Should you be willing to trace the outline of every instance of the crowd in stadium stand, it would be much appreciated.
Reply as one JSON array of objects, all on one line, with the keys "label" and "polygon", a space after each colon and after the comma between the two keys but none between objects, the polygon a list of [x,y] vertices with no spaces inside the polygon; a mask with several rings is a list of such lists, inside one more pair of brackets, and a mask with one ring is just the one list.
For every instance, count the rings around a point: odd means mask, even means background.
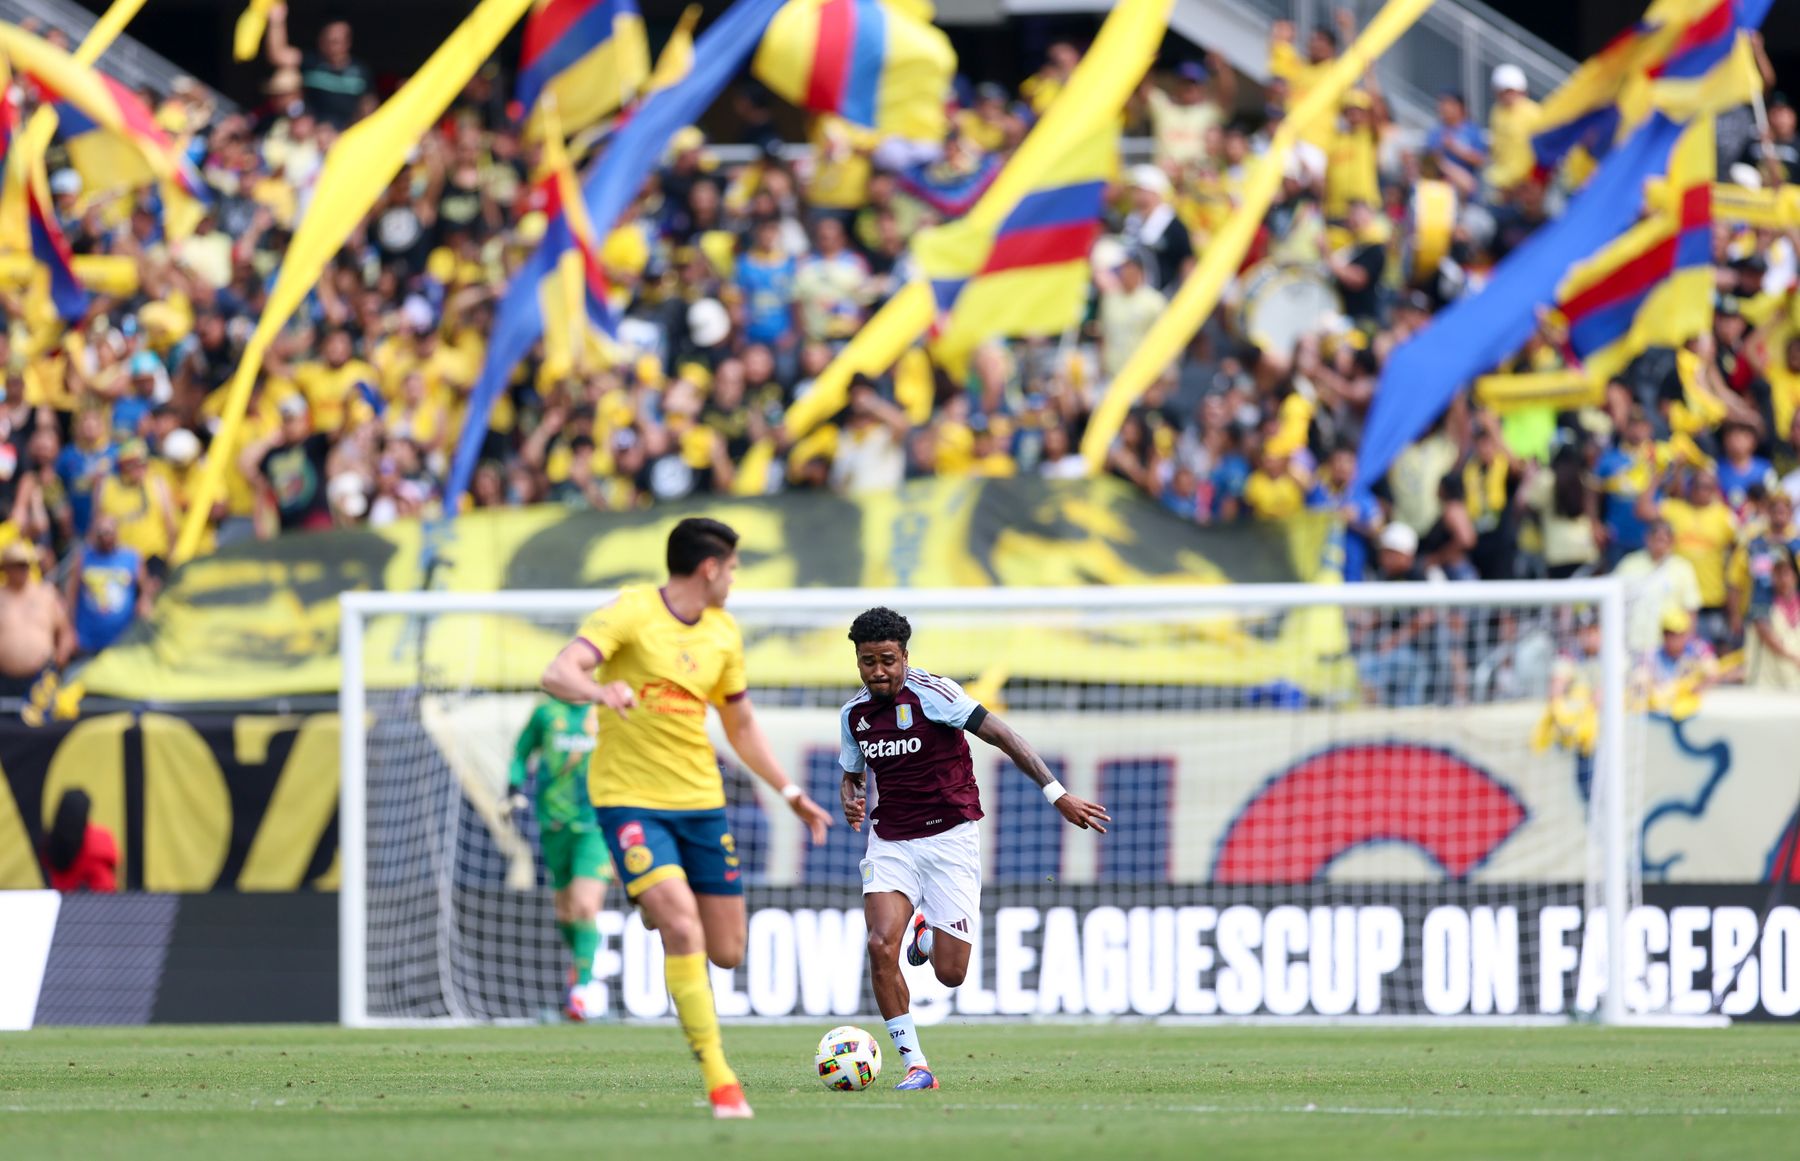
[{"label": "crowd in stadium stand", "polygon": [[[1486,127],[1474,123],[1464,94],[1442,93],[1428,134],[1404,132],[1372,77],[1302,137],[1246,269],[1297,269],[1342,306],[1302,327],[1291,350],[1250,340],[1254,301],[1223,307],[1126,422],[1106,468],[1195,523],[1288,519],[1309,508],[1333,511],[1344,526],[1333,563],[1348,579],[1464,580],[1627,572],[1665,590],[1668,606],[1632,629],[1633,645],[1678,667],[1746,645],[1748,681],[1800,689],[1800,609],[1793,552],[1800,547],[1800,334],[1793,319],[1798,234],[1717,228],[1717,322],[1686,356],[1651,350],[1609,387],[1602,407],[1484,411],[1465,398],[1397,461],[1375,501],[1351,496],[1359,435],[1384,358],[1560,209],[1568,190],[1536,174],[1529,144],[1535,110],[1518,68],[1495,69]],[[138,281],[65,331],[6,291],[5,396],[0,408],[0,685],[106,646],[155,598],[193,482],[205,457],[226,457],[226,495],[212,513],[206,549],[254,537],[386,522],[435,512],[498,291],[545,226],[502,68],[479,74],[378,205],[268,357],[240,441],[213,440],[227,381],[331,142],[380,99],[347,23],[328,24],[311,50],[296,46],[277,7],[266,44],[266,101],[251,111],[222,114],[196,85],[148,96],[163,126],[186,141],[217,201],[194,235],[169,245],[150,203],[88,198],[72,168],[53,172],[53,201],[77,253],[134,257]],[[915,365],[856,386],[843,414],[794,441],[782,416],[865,319],[910,276],[907,238],[935,218],[934,201],[1013,149],[1080,60],[1077,45],[1057,44],[1018,90],[959,82],[953,134],[936,160],[897,156],[839,120],[813,119],[805,152],[784,148],[773,97],[746,84],[734,89],[732,114],[756,160],[727,166],[697,128],[681,131],[657,178],[604,243],[603,261],[625,311],[613,357],[530,361],[496,410],[471,493],[475,508],[542,503],[618,511],[688,497],[826,488],[861,494],[920,477],[1079,476],[1086,415],[1232,209],[1249,159],[1355,30],[1340,18],[1336,28],[1274,26],[1266,87],[1208,54],[1153,73],[1129,114],[1151,155],[1123,163],[1094,265],[1091,312],[1078,334],[981,348],[963,381]],[[1792,182],[1800,172],[1794,108],[1772,89],[1765,133],[1746,108],[1719,119],[1723,170],[1747,184]],[[1443,261],[1414,271],[1408,194],[1423,178],[1449,182],[1461,205]],[[1549,321],[1506,371],[1564,367],[1566,344]],[[774,461],[749,466],[746,451],[771,436]]]}]

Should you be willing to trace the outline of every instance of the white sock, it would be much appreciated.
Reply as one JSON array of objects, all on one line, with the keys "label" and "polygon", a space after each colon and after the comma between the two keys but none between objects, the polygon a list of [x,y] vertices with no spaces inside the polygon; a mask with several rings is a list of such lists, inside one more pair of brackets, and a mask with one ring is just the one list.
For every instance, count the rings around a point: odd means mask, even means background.
[{"label": "white sock", "polygon": [[934,939],[934,929],[928,926],[919,934],[918,945],[921,955],[929,958],[933,949]]},{"label": "white sock", "polygon": [[899,1062],[903,1068],[926,1067],[927,1062],[920,1045],[913,1016],[907,1013],[886,1022],[886,1028],[899,1057]]}]

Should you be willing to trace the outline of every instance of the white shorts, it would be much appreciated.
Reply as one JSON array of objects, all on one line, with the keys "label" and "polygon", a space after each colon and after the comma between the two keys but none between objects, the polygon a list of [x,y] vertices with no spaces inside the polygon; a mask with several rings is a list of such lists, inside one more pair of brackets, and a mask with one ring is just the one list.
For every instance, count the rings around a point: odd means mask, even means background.
[{"label": "white shorts", "polygon": [[899,841],[886,841],[871,830],[866,857],[861,863],[863,893],[900,892],[921,910],[929,926],[971,942],[980,925],[981,863],[978,824],[970,820],[935,835]]}]

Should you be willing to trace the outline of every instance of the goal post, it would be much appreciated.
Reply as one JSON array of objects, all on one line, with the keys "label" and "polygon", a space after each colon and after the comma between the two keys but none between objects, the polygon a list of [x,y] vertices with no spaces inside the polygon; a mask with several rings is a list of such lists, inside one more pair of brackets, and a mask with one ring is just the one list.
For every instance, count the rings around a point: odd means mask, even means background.
[{"label": "goal post", "polygon": [[[913,664],[959,681],[1012,722],[1071,790],[1107,804],[1117,823],[1104,838],[1069,829],[1001,755],[972,740],[982,801],[983,912],[969,980],[953,994],[908,967],[921,1017],[1040,1016],[1427,1018],[1632,1021],[1660,1008],[1642,981],[1645,951],[1627,949],[1627,920],[1641,896],[1638,844],[1642,791],[1631,765],[1643,718],[1630,704],[1629,595],[1615,579],[1545,582],[738,592],[728,606],[744,630],[752,699],[787,772],[836,814],[838,707],[857,687],[847,624],[866,607],[890,605],[914,622]],[[566,972],[532,831],[515,834],[503,807],[507,764],[548,658],[610,594],[597,591],[346,593],[341,600],[341,1020],[348,1025],[540,1019],[554,1009]],[[871,1014],[857,865],[865,838],[839,826],[814,850],[778,796],[740,769],[714,728],[752,915],[746,964],[713,979],[726,1018],[830,1018]],[[595,967],[604,1012],[627,1019],[664,1017],[659,947],[614,889],[600,924],[609,947]]]}]

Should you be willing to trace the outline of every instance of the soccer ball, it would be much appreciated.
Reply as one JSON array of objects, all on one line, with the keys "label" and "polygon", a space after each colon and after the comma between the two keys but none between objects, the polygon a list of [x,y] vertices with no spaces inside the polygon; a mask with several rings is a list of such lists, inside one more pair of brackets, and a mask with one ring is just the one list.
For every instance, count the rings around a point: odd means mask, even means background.
[{"label": "soccer ball", "polygon": [[882,1057],[880,1044],[868,1031],[854,1026],[840,1026],[829,1031],[820,1041],[815,1059],[818,1076],[827,1088],[842,1091],[860,1091],[871,1085],[880,1073]]}]

